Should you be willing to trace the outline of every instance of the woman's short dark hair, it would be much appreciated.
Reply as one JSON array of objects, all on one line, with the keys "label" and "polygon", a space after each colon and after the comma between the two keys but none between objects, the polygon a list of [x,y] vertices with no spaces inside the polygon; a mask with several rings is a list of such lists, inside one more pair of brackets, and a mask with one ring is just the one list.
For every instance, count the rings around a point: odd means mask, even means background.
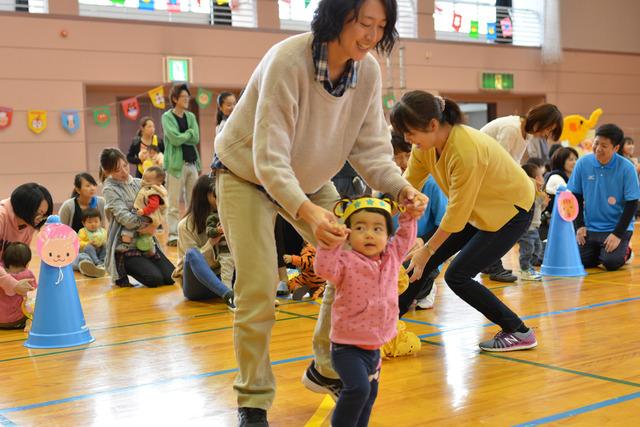
[{"label": "woman's short dark hair", "polygon": [[552,171],[555,170],[564,171],[564,165],[569,158],[573,154],[578,160],[579,156],[577,150],[571,147],[561,147],[555,151],[550,161]]},{"label": "woman's short dark hair", "polygon": [[613,146],[623,147],[622,146],[624,138],[624,133],[621,128],[614,124],[603,124],[597,128],[595,132],[595,136],[601,136],[610,139]]},{"label": "woman's short dark hair", "polygon": [[127,161],[126,157],[119,149],[115,148],[104,148],[100,156],[100,179],[103,183],[106,178],[106,174],[117,169],[120,160]]},{"label": "woman's short dark hair", "polygon": [[[16,216],[35,228],[39,230],[45,222],[48,216],[52,215],[53,207],[53,203],[51,195],[45,187],[36,183],[27,183],[19,186],[12,192],[10,199],[13,210]],[[43,219],[39,223],[35,224],[34,222],[37,216],[40,205],[43,200],[47,202],[48,207]]]},{"label": "woman's short dark hair", "polygon": [[208,199],[209,194],[215,194],[215,180],[208,175],[202,175],[197,179],[193,188],[190,202],[184,217],[191,215],[194,227],[194,231],[198,234],[203,233],[206,229],[206,219],[211,213],[212,209]]},{"label": "woman's short dark hair", "polygon": [[71,194],[71,198],[75,198],[79,196],[79,194],[76,190],[76,188],[81,188],[82,184],[82,180],[84,180],[88,182],[93,185],[97,186],[97,182],[96,181],[92,175],[86,172],[76,174],[74,178],[74,189]]},{"label": "woman's short dark hair", "polygon": [[395,131],[391,131],[391,141],[393,148],[394,155],[401,153],[410,153],[412,149],[411,144],[406,142],[403,135]]},{"label": "woman's short dark hair", "polygon": [[[340,35],[346,22],[350,22],[357,19],[361,6],[367,0],[321,0],[315,12],[312,20],[311,27],[314,39],[314,43],[318,44],[331,41],[337,39]],[[398,38],[398,33],[396,29],[397,11],[397,0],[381,0],[384,6],[386,15],[386,24],[384,30],[383,36],[376,46],[376,52],[390,54]]]},{"label": "woman's short dark hair", "polygon": [[2,255],[2,260],[5,267],[22,267],[26,268],[31,260],[32,256],[31,250],[27,244],[20,242],[11,242],[6,246]]},{"label": "woman's short dark hair", "polygon": [[217,115],[216,120],[217,124],[220,124],[225,117],[225,116],[221,109],[222,105],[226,99],[230,96],[234,96],[234,94],[230,92],[221,92],[218,96],[216,101],[217,105]]},{"label": "woman's short dark hair", "polygon": [[[447,123],[453,126],[454,125],[463,123],[463,115],[458,105],[453,101],[447,98],[436,97],[428,92],[418,90],[405,93],[402,97],[400,101],[395,104],[390,115],[390,119],[394,129],[401,134],[408,133],[411,129],[425,131],[431,120],[435,119],[442,123]],[[444,100],[444,108],[442,108],[441,101]]]},{"label": "woman's short dark hair", "polygon": [[553,127],[552,137],[554,141],[559,141],[563,128],[563,118],[562,114],[556,106],[552,104],[541,104],[531,108],[525,118],[525,132],[530,134],[548,129]]},{"label": "woman's short dark hair", "polygon": [[178,83],[173,85],[170,91],[170,103],[172,107],[175,107],[176,103],[179,98],[182,91],[186,91],[189,96],[191,96],[187,83]]}]

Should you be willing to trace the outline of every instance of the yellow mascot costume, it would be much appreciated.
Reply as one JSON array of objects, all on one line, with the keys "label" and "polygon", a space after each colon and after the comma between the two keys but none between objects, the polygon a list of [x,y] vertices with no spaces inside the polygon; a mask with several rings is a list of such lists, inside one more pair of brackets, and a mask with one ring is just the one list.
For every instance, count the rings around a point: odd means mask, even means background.
[{"label": "yellow mascot costume", "polygon": [[562,142],[567,141],[571,147],[577,147],[586,137],[588,131],[595,127],[599,118],[603,112],[601,108],[598,108],[592,112],[588,120],[580,115],[573,115],[565,116],[563,122],[563,130],[559,140]]}]

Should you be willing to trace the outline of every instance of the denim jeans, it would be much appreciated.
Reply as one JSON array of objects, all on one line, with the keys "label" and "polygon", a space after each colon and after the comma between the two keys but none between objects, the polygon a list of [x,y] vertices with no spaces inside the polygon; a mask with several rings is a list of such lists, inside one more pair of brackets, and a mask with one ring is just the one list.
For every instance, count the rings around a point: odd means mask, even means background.
[{"label": "denim jeans", "polygon": [[519,257],[520,269],[523,271],[529,270],[533,265],[536,259],[540,257],[543,252],[542,245],[538,229],[530,229],[522,235],[518,241],[519,247]]},{"label": "denim jeans", "polygon": [[90,257],[92,262],[96,265],[104,265],[105,261],[106,253],[106,244],[100,247],[96,247],[90,244],[87,244],[82,251]]},{"label": "denim jeans", "polygon": [[210,268],[201,252],[196,248],[190,248],[185,255],[183,271],[183,293],[185,297],[190,300],[202,300],[211,299],[216,297],[221,298],[226,294],[231,291],[218,277]]},{"label": "denim jeans", "polygon": [[480,230],[468,223],[460,232],[451,234],[448,238],[429,259],[424,268],[424,272],[429,272],[452,256],[458,253],[451,262],[445,273],[445,281],[452,291],[462,299],[490,320],[498,325],[506,332],[513,332],[523,326],[522,320],[488,289],[474,279],[479,272],[499,259],[509,251],[524,232],[528,229],[532,219],[533,208],[527,211],[518,208],[518,213],[501,228],[494,232]]},{"label": "denim jeans", "polygon": [[367,427],[373,405],[376,399],[378,391],[380,366],[380,350],[367,350],[350,345],[331,343],[331,350],[332,363],[342,382],[343,386],[332,417],[331,423],[332,427]]},{"label": "denim jeans", "polygon": [[622,238],[620,243],[616,249],[610,253],[605,251],[604,242],[611,232],[599,232],[587,231],[586,241],[584,245],[579,245],[579,250],[582,262],[585,268],[595,267],[601,263],[608,271],[616,270],[623,266],[626,260],[625,256],[627,248],[632,235],[632,231],[626,231]]}]

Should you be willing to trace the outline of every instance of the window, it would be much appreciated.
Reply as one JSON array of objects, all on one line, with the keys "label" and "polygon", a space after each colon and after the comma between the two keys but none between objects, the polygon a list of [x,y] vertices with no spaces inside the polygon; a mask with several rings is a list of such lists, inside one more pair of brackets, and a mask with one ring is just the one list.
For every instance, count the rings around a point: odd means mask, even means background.
[{"label": "window", "polygon": [[[315,10],[320,0],[278,0],[281,29],[299,31],[310,31],[310,24]],[[417,37],[417,19],[416,0],[398,0],[398,17],[396,26],[401,38],[413,38]]]},{"label": "window", "polygon": [[435,1],[434,22],[436,39],[481,43],[510,44],[521,46],[542,46],[542,0],[514,0],[505,3],[512,3],[512,7],[496,6],[496,0],[447,0],[449,1]]},{"label": "window", "polygon": [[223,25],[241,27],[256,27],[255,0],[232,0],[233,9],[228,4],[218,5],[217,0],[159,0],[151,1],[146,4],[143,0],[79,0],[79,15],[106,18],[172,22],[211,25]]},{"label": "window", "polygon": [[0,11],[18,12],[39,13],[48,13],[48,0],[0,0]]}]

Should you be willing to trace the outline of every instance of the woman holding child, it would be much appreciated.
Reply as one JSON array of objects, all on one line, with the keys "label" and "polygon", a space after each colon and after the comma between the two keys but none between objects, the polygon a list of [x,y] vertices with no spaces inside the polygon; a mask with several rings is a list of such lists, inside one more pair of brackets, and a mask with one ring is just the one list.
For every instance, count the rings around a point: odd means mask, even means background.
[{"label": "woman holding child", "polygon": [[128,162],[136,167],[136,178],[141,178],[144,171],[143,165],[150,157],[149,147],[153,146],[157,148],[157,152],[161,155],[164,151],[164,144],[162,138],[155,133],[155,125],[151,117],[145,116],[140,121],[140,126],[135,136],[132,141],[127,157]]},{"label": "woman holding child", "polygon": [[106,268],[117,286],[130,287],[128,274],[144,285],[150,287],[174,284],[171,277],[174,267],[159,248],[157,240],[153,239],[155,249],[152,254],[147,251],[143,252],[132,245],[124,251],[115,250],[123,244],[122,235],[127,236],[129,231],[134,231],[138,234],[148,234],[153,232],[154,226],[148,218],[138,215],[134,208],[134,202],[141,187],[141,179],[130,177],[127,159],[120,150],[113,148],[108,148],[103,150],[100,157],[101,177],[103,181],[103,193],[106,201],[105,210],[110,225],[107,239]]},{"label": "woman holding child", "polygon": [[[19,186],[13,191],[9,199],[0,200],[0,259],[5,260],[5,250],[17,242],[29,246],[33,236],[42,226],[52,211],[53,204],[51,195],[46,188],[36,183],[28,183]],[[23,329],[26,320],[20,308],[23,297],[36,286],[32,278],[14,275],[10,269],[16,265],[7,265],[3,262],[0,266],[0,329]]]}]

